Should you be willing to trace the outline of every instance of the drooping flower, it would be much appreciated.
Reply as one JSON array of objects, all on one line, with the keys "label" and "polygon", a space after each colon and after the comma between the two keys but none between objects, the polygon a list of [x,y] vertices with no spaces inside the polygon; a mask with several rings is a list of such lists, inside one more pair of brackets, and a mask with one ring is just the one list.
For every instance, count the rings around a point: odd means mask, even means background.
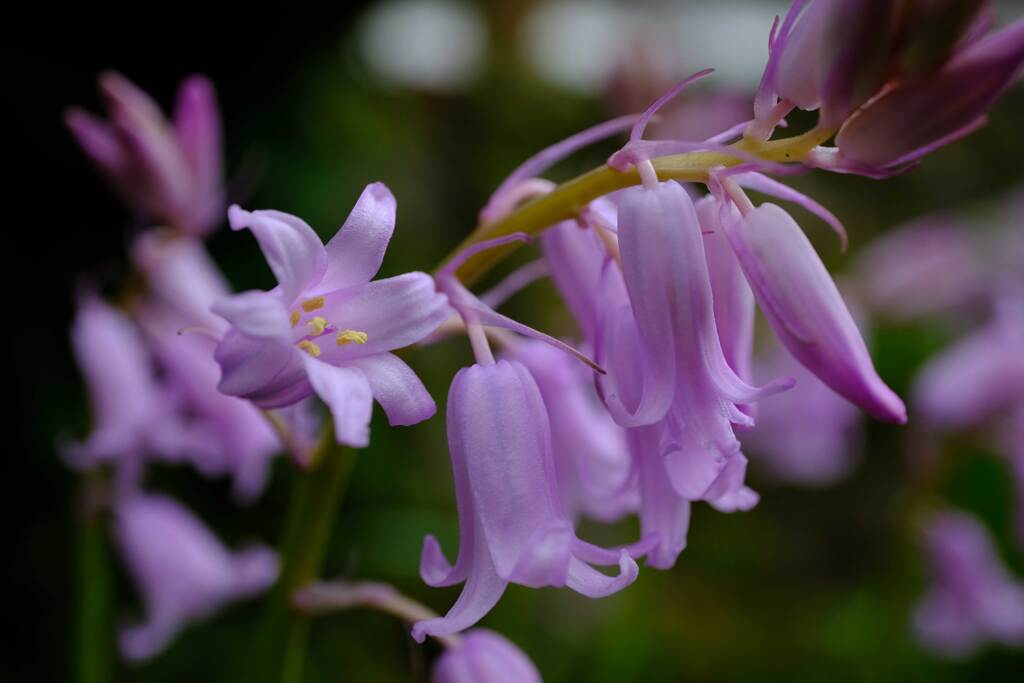
[{"label": "drooping flower", "polygon": [[250,402],[217,391],[221,371],[213,358],[216,343],[204,334],[181,334],[181,330],[200,329],[214,335],[226,333],[227,323],[209,310],[214,302],[228,295],[230,290],[202,245],[192,238],[171,236],[157,230],[141,235],[132,249],[133,261],[146,280],[146,294],[136,306],[136,316],[162,371],[165,401],[173,405],[182,420],[182,452],[204,475],[215,476],[230,472],[233,476],[236,496],[243,501],[252,500],[264,489],[272,456],[281,450],[281,444],[265,416]]},{"label": "drooping flower", "polygon": [[536,667],[520,649],[501,635],[487,629],[479,628],[467,631],[457,643],[445,650],[435,663],[431,677],[432,683],[541,683],[541,677]]},{"label": "drooping flower", "polygon": [[971,654],[987,641],[995,641],[1010,646],[1024,645],[1024,585],[1012,578],[1000,561],[990,535],[978,520],[963,512],[946,511],[938,514],[929,524],[925,534],[925,547],[929,557],[933,581],[932,589],[921,601],[914,612],[913,623],[917,636],[923,645],[938,654],[949,657],[963,657]]},{"label": "drooping flower", "polygon": [[836,136],[837,158],[825,159],[824,167],[855,172],[887,171],[908,164],[933,151],[972,132],[985,123],[985,116],[994,103],[1013,82],[1024,60],[1024,21],[1019,21],[1001,30],[965,45],[937,72],[896,84],[884,90],[847,121]]},{"label": "drooping flower", "polygon": [[901,423],[906,422],[906,411],[902,401],[881,379],[875,370],[865,343],[837,287],[807,237],[793,219],[777,205],[766,203],[750,210],[738,221],[723,220],[725,231],[761,308],[777,337],[797,360],[832,389],[880,420]]},{"label": "drooping flower", "polygon": [[671,483],[683,498],[715,500],[741,490],[745,463],[732,424],[750,426],[753,421],[737,407],[791,386],[789,381],[774,382],[758,390],[738,377],[725,358],[716,324],[711,286],[701,228],[692,200],[678,183],[667,182],[625,191],[619,207],[618,230],[623,275],[631,306],[608,312],[603,343],[609,377],[599,379],[605,401],[616,421],[627,427],[651,425],[664,420],[667,434],[662,446]]},{"label": "drooping flower", "polygon": [[163,496],[134,493],[119,501],[115,510],[116,538],[121,554],[146,605],[146,621],[121,632],[120,645],[124,657],[130,660],[145,660],[157,654],[190,622],[212,615],[228,603],[260,593],[275,581],[278,571],[278,559],[269,548],[258,546],[232,553],[190,512],[176,501]]},{"label": "drooping flower", "polygon": [[[629,585],[637,577],[637,566],[626,550],[604,550],[578,539],[560,501],[547,414],[541,394],[528,370],[518,362],[502,361],[462,368],[453,380],[447,403],[447,429],[459,511],[460,545],[456,565],[449,565],[433,535],[425,539],[420,568],[422,579],[431,586],[447,586],[465,581],[462,593],[446,616],[416,623],[412,631],[416,640],[459,632],[475,624],[496,604],[510,581],[531,587],[564,586],[589,597],[604,597]],[[619,576],[606,576],[588,564],[619,564]]]},{"label": "drooping flower", "polygon": [[69,455],[74,466],[89,468],[105,463],[136,461],[153,451],[164,451],[164,441],[172,415],[161,399],[160,389],[148,351],[139,332],[129,318],[93,294],[86,294],[80,298],[77,315],[71,331],[72,346],[79,367],[84,376],[92,407],[93,427],[90,435],[85,442],[70,449]]},{"label": "drooping flower", "polygon": [[342,228],[326,246],[302,219],[277,211],[245,211],[236,206],[228,212],[232,229],[251,229],[279,283],[271,292],[250,291],[218,301],[213,310],[232,324],[216,349],[215,358],[222,368],[221,392],[248,399],[264,409],[291,405],[315,392],[331,408],[338,442],[361,448],[369,443],[368,428],[373,398],[381,404],[392,425],[411,425],[428,418],[436,411],[434,401],[411,369],[392,352],[426,337],[445,320],[449,312],[446,297],[437,292],[429,274],[414,272],[371,282],[381,263],[394,226],[396,204],[393,196],[385,185],[376,182],[366,187]]},{"label": "drooping flower", "polygon": [[636,507],[636,490],[631,484],[632,469],[624,431],[614,423],[602,405],[595,391],[591,371],[570,356],[542,341],[522,340],[510,346],[505,353],[506,357],[519,362],[527,368],[536,382],[546,407],[551,429],[553,451],[559,494],[567,516],[572,520],[581,515],[604,521],[616,520]]},{"label": "drooping flower", "polygon": [[183,81],[178,91],[173,123],[167,121],[152,98],[120,74],[109,72],[99,78],[100,89],[107,101],[110,120],[104,121],[80,109],[68,110],[66,123],[83,149],[128,205],[143,218],[160,222],[182,232],[195,235],[204,234],[220,221],[224,204],[220,120],[212,83],[203,76],[193,76]]}]

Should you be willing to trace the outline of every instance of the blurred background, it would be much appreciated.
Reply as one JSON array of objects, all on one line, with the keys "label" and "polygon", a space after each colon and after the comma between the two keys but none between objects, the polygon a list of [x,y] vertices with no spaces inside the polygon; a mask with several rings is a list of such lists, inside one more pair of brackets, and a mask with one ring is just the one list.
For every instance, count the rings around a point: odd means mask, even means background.
[{"label": "blurred background", "polygon": [[[6,462],[12,541],[6,553],[9,633],[1,640],[0,680],[46,680],[70,678],[76,601],[76,479],[57,457],[56,442],[84,434],[89,423],[84,391],[67,346],[74,289],[80,278],[112,283],[126,271],[123,254],[135,227],[62,128],[62,111],[72,103],[100,110],[94,79],[102,69],[118,69],[168,107],[180,78],[199,71],[215,80],[222,107],[231,198],[251,208],[275,208],[302,216],[326,239],[338,228],[367,181],[387,182],[399,200],[398,226],[381,275],[431,269],[474,226],[476,213],[498,182],[530,153],[611,115],[641,109],[674,79],[711,65],[719,71],[681,104],[672,124],[693,135],[745,119],[765,59],[768,27],[786,2],[667,2],[384,0],[343,3],[331,12],[254,10],[228,19],[178,8],[91,12],[88,17],[30,17],[7,25],[5,109],[12,118],[9,173],[17,177],[8,227],[8,292],[15,305],[6,325],[15,435]],[[936,658],[919,648],[909,627],[911,610],[929,583],[920,543],[921,519],[932,506],[950,504],[978,514],[996,536],[1001,555],[1017,576],[1024,575],[1024,553],[1013,541],[1014,494],[1007,460],[984,438],[964,434],[934,444],[917,429],[899,428],[865,421],[855,465],[838,481],[812,486],[791,485],[752,461],[749,483],[763,496],[754,511],[727,515],[696,505],[687,548],[672,571],[643,570],[634,587],[595,602],[566,591],[512,588],[482,624],[511,638],[536,662],[547,681],[910,680],[1022,680],[1024,653],[994,646],[963,662]],[[446,611],[459,589],[429,590],[416,575],[422,537],[435,532],[447,550],[457,545],[457,523],[442,418],[410,428],[389,429],[377,410],[371,447],[360,454],[327,559],[325,576],[386,580],[441,612]],[[829,266],[842,275],[872,238],[926,212],[955,211],[981,232],[1000,225],[1004,199],[1024,181],[1019,123],[1024,119],[1024,90],[1017,87],[996,107],[985,130],[932,156],[911,174],[883,182],[816,172],[791,182],[830,208],[847,224],[851,246],[844,255],[823,223],[796,211]],[[404,625],[377,613],[354,611],[316,621],[307,673],[308,681],[425,681],[437,645],[416,646]],[[262,609],[250,601],[190,629],[151,664],[117,667],[119,681],[242,680]],[[174,492],[232,546],[249,538],[275,542],[289,493],[289,463],[279,458],[269,490],[250,507],[235,507],[226,482],[202,479],[186,468],[155,468],[148,487]],[[975,326],[968,320],[874,324],[873,347],[880,373],[903,397],[926,358]],[[234,287],[269,288],[273,280],[252,239],[223,230],[208,243]],[[441,408],[453,373],[471,360],[465,340],[454,339],[409,356]],[[540,282],[511,300],[508,314],[553,333],[574,334],[549,283]],[[115,625],[141,611],[131,584],[112,557],[111,649]],[[603,162],[616,142],[580,153],[550,173],[562,180]],[[583,528],[587,539],[615,543],[636,533],[629,525]],[[1024,16],[1020,3],[995,3],[1003,20]],[[491,281],[536,253],[527,248]]]}]

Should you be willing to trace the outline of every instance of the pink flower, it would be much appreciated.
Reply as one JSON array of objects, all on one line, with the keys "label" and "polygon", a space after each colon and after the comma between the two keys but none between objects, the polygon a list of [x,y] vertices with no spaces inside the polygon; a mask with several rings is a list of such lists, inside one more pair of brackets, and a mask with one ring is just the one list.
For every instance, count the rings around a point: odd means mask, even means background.
[{"label": "pink flower", "polygon": [[435,663],[431,677],[432,683],[541,683],[541,677],[535,666],[525,654],[506,638],[490,630],[479,628],[468,631],[457,643],[446,650]]},{"label": "pink flower", "polygon": [[[435,587],[465,582],[461,595],[446,616],[417,622],[412,630],[416,640],[459,632],[475,624],[497,603],[510,581],[530,587],[564,586],[589,597],[605,597],[634,582],[638,569],[626,550],[615,551],[599,548],[578,539],[560,501],[547,414],[541,394],[528,370],[521,363],[502,360],[494,364],[476,365],[460,370],[452,382],[447,405],[447,432],[455,481],[460,531],[459,555],[454,567],[446,560],[435,537],[426,537],[419,570],[424,581]],[[607,576],[593,569],[589,563],[620,566],[619,576]]]},{"label": "pink flower", "polygon": [[66,123],[88,156],[129,205],[143,218],[158,221],[185,233],[197,235],[206,233],[221,219],[223,200],[220,120],[212,83],[203,76],[193,76],[183,81],[178,91],[173,124],[167,121],[152,98],[120,74],[109,72],[100,76],[100,88],[107,101],[110,121],[103,121],[77,108],[66,113]]},{"label": "pink flower", "polygon": [[411,425],[431,417],[436,405],[412,370],[391,352],[425,338],[450,314],[445,295],[437,293],[431,276],[416,272],[370,282],[379,268],[394,228],[396,204],[392,193],[381,183],[367,186],[341,229],[325,247],[312,229],[298,217],[276,211],[245,211],[235,205],[228,211],[232,229],[251,229],[280,285],[271,292],[249,291],[218,301],[213,311],[232,324],[214,353],[223,373],[219,389],[226,394],[247,398],[263,409],[290,405],[316,392],[331,408],[338,442],[361,448],[369,443],[369,423],[373,398],[381,404],[392,425]]},{"label": "pink flower", "polygon": [[126,629],[121,636],[120,645],[125,658],[136,661],[151,658],[164,648],[188,623],[211,615],[229,603],[264,591],[277,579],[278,560],[271,550],[260,545],[234,553],[229,552],[209,530],[184,507],[168,497],[133,493],[118,502],[116,509],[116,537],[120,551],[146,606],[146,622]]}]

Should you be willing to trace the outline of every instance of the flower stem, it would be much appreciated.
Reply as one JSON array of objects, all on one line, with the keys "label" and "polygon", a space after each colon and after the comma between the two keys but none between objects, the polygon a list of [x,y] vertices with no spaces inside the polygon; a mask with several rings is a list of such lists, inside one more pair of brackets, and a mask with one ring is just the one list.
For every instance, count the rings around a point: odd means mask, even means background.
[{"label": "flower stem", "polygon": [[315,464],[305,471],[296,471],[289,511],[279,551],[283,565],[279,579],[271,595],[265,619],[262,664],[258,678],[269,682],[294,683],[301,680],[306,655],[310,626],[309,617],[291,608],[291,596],[296,590],[314,581],[320,572],[341,498],[353,466],[356,451],[336,444],[333,431],[328,428],[312,460]]},{"label": "flower stem", "polygon": [[111,577],[109,553],[103,519],[99,509],[90,501],[97,483],[88,479],[82,485],[83,496],[82,509],[78,523],[77,563],[78,573],[78,614],[75,645],[76,679],[81,683],[103,683],[111,680],[111,660],[112,650],[111,635],[113,628],[110,615],[111,593]]},{"label": "flower stem", "polygon": [[[642,179],[635,166],[624,173],[603,165],[554,187],[552,191],[520,206],[502,218],[479,226],[442,262],[442,266],[466,248],[476,243],[518,232],[534,235],[555,224],[573,218],[591,201],[617,190],[640,184]],[[744,162],[743,158],[716,151],[698,151],[651,159],[658,178],[662,181],[672,179],[683,182],[707,182],[709,170],[720,167],[730,167]],[[831,136],[835,131],[815,129],[798,136],[765,142],[744,138],[732,146],[738,150],[775,163],[798,163],[804,160],[808,153]],[[478,253],[466,260],[456,271],[459,280],[469,286],[520,246],[521,242],[514,242]]]}]

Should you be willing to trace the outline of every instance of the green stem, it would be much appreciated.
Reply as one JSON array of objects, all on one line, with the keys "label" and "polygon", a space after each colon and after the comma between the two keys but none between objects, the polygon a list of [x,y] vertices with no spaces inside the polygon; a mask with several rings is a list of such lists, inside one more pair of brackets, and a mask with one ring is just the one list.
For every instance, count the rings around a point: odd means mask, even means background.
[{"label": "green stem", "polygon": [[112,680],[111,671],[112,651],[111,634],[113,630],[111,619],[111,578],[108,542],[102,516],[92,501],[97,486],[95,482],[87,478],[82,485],[82,508],[78,525],[77,553],[78,599],[78,614],[75,644],[76,678],[80,683],[105,683]]},{"label": "green stem", "polygon": [[283,537],[280,546],[282,566],[281,575],[272,593],[265,618],[262,663],[258,678],[270,682],[295,683],[301,680],[310,630],[310,619],[291,607],[292,593],[318,578],[342,495],[354,463],[356,451],[336,444],[332,430],[328,430],[313,460],[316,466],[296,474]]},{"label": "green stem", "polygon": [[[626,187],[640,184],[641,180],[635,167],[623,173],[604,165],[563,183],[550,192],[522,205],[503,218],[480,226],[455,248],[442,264],[466,248],[478,242],[519,232],[535,235],[552,225],[573,218],[590,202],[604,195]],[[745,160],[724,152],[698,151],[653,159],[652,162],[660,180],[672,179],[683,182],[707,182],[709,171],[718,167],[731,167]],[[744,139],[734,144],[734,148],[776,163],[793,163],[802,161],[813,148],[831,137],[834,131],[814,129],[802,135],[766,142]],[[463,283],[470,285],[522,245],[513,243],[481,252],[467,260],[456,272]]]}]

